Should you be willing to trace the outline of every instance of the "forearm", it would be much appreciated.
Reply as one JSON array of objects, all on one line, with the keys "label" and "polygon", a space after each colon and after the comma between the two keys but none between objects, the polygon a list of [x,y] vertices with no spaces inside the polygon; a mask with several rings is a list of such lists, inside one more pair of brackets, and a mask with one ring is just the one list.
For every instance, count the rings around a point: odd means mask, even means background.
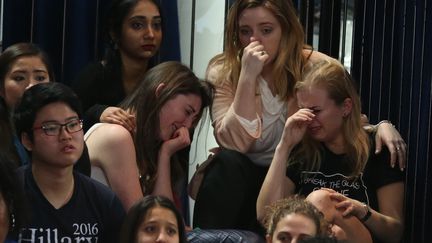
[{"label": "forearm", "polygon": [[255,102],[256,88],[256,82],[257,77],[254,77],[246,73],[242,72],[240,74],[239,80],[235,94],[233,105],[234,111],[236,114],[250,121],[256,119],[257,110]]},{"label": "forearm", "polygon": [[170,157],[167,153],[161,152],[159,155],[155,186],[152,192],[152,195],[164,196],[172,201],[174,200],[173,198],[173,194],[171,182],[171,172]]},{"label": "forearm", "polygon": [[364,223],[365,225],[375,237],[379,239],[384,242],[400,242],[402,237],[403,227],[403,223],[399,220],[382,214],[370,208],[371,212],[371,217]]},{"label": "forearm", "polygon": [[294,189],[293,184],[285,175],[286,171],[286,163],[291,149],[286,148],[279,146],[276,149],[274,157],[266,176],[260,191],[257,201],[257,216],[258,220],[262,221],[265,216],[265,208],[269,205],[278,200],[286,197],[294,193]]}]

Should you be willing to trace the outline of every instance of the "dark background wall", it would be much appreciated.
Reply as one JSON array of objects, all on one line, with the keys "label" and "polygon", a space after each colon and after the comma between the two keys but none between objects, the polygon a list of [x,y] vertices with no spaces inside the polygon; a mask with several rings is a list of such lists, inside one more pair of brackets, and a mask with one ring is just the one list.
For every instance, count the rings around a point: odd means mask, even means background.
[{"label": "dark background wall", "polygon": [[[37,44],[49,54],[55,70],[57,81],[70,84],[79,71],[88,63],[100,59],[104,51],[103,27],[105,16],[110,4],[111,0],[4,0],[3,37],[3,49],[17,42],[32,42]],[[177,6],[177,0],[160,0],[165,24],[169,30],[165,32],[160,52],[160,60],[164,61],[171,60],[180,60],[180,51]]]},{"label": "dark background wall", "polygon": [[[319,21],[319,50],[342,60],[346,55],[339,50],[345,44],[339,40],[345,39],[344,25],[347,9],[353,8],[354,26],[351,71],[354,79],[358,82],[363,104],[363,110],[373,124],[383,119],[391,120],[408,144],[408,163],[406,176],[406,226],[404,242],[432,242],[432,234],[428,231],[432,230],[432,184],[431,154],[432,148],[431,138],[432,106],[432,4],[426,0],[395,0],[391,1],[361,0],[294,0],[304,25],[307,43],[312,44],[314,29],[314,21]],[[89,62],[99,59],[104,47],[101,38],[100,24],[110,0],[4,0],[3,48],[18,42],[28,41],[36,43],[49,53],[55,67],[57,80],[69,84],[78,71]],[[180,60],[177,6],[176,0],[163,0],[162,5],[166,23],[169,30],[164,33],[164,41],[161,51],[161,60]],[[234,0],[226,0],[227,5]]]}]

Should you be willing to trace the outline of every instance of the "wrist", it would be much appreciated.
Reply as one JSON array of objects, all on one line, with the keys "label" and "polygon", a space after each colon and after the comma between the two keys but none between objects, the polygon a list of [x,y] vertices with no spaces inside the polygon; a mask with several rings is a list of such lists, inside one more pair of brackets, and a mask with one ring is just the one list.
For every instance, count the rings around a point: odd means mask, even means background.
[{"label": "wrist", "polygon": [[367,204],[363,204],[363,206],[365,210],[366,213],[365,214],[360,220],[363,222],[366,222],[370,217],[372,213],[370,208]]}]

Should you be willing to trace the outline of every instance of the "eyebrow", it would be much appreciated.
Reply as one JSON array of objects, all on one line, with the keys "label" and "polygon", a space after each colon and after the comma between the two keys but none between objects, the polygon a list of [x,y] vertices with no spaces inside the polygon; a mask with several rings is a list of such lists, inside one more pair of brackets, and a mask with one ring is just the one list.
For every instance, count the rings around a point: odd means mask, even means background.
[{"label": "eyebrow", "polygon": [[[16,70],[14,70],[11,72],[12,74],[17,73],[27,73],[27,72],[26,70],[18,69]],[[37,69],[35,70],[30,71],[33,72],[39,72],[48,73],[48,72],[42,69]]]},{"label": "eyebrow", "polygon": [[[65,119],[65,122],[67,122],[78,119],[80,118],[77,116],[71,116],[73,117],[69,117]],[[41,124],[48,123],[61,123],[57,120],[45,120],[47,121],[42,121]]]},{"label": "eyebrow", "polygon": [[192,106],[188,104],[188,106],[192,111],[194,113],[197,111],[195,110],[193,106],[192,108]]},{"label": "eyebrow", "polygon": [[[147,20],[148,18],[145,16],[139,15],[135,15],[137,16],[133,16],[128,19],[131,20],[137,20],[135,19],[142,20]],[[162,19],[160,15],[156,15],[154,16],[153,16],[149,19],[153,20],[160,20]]]}]

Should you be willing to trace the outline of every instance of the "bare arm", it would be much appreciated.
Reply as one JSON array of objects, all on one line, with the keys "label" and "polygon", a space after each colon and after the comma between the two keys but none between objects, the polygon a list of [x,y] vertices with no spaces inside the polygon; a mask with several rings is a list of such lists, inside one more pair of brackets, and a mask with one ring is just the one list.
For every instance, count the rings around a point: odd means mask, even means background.
[{"label": "bare arm", "polygon": [[189,132],[187,128],[181,126],[174,134],[174,138],[164,142],[161,147],[159,153],[158,161],[157,174],[155,186],[152,195],[164,196],[168,198],[173,202],[173,195],[171,177],[171,156],[191,143]]},{"label": "bare arm", "polygon": [[[404,184],[401,182],[396,182],[379,188],[377,192],[380,210],[379,212],[373,209],[370,209],[372,215],[363,223],[371,232],[375,236],[383,242],[400,242],[403,230],[403,206]],[[335,208],[342,210],[344,216],[354,216],[360,219],[364,218],[367,212],[366,208],[361,203],[356,200],[348,198],[336,192],[331,192],[331,198],[338,201]]]},{"label": "bare arm", "polygon": [[93,132],[86,141],[88,148],[91,164],[102,169],[108,181],[111,188],[119,197],[126,211],[137,201],[143,197],[139,179],[139,175],[135,153],[135,148],[131,134],[122,126],[113,124],[104,124]]},{"label": "bare arm", "polygon": [[301,109],[287,119],[281,139],[276,149],[275,154],[260,191],[257,202],[257,217],[261,222],[265,215],[265,207],[278,200],[294,194],[295,184],[285,175],[287,162],[292,149],[302,138],[306,130],[308,122],[310,122],[314,115],[309,109]]}]

